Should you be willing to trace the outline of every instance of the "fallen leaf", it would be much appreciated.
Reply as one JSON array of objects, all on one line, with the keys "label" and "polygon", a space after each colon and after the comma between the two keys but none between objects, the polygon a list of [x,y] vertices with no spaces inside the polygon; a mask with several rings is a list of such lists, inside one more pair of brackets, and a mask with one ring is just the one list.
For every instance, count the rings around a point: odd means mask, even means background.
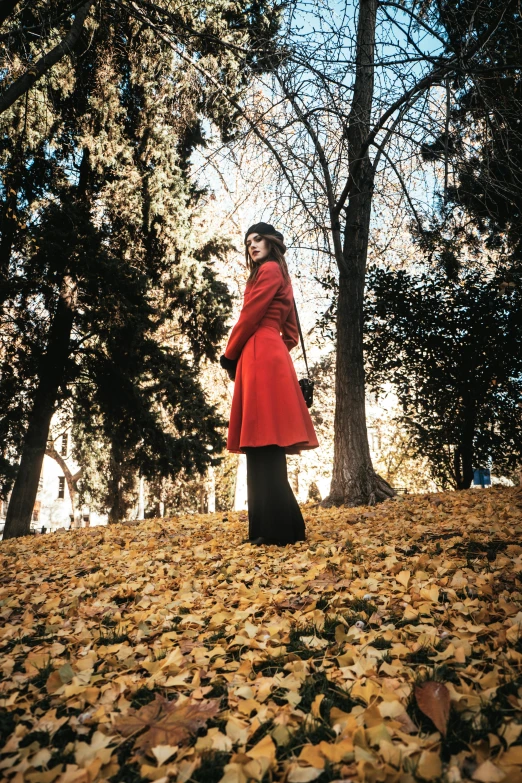
[{"label": "fallen leaf", "polygon": [[123,736],[127,737],[138,732],[146,731],[140,735],[136,741],[136,746],[148,751],[159,745],[167,745],[182,744],[211,718],[219,712],[219,700],[213,700],[192,702],[188,700],[179,705],[174,701],[169,701],[157,693],[153,701],[137,710],[131,710],[124,716],[117,719],[114,724],[114,729]]},{"label": "fallen leaf", "polygon": [[422,751],[416,771],[419,776],[426,780],[440,779],[442,771],[442,766],[440,757],[438,753],[426,751]]},{"label": "fallen leaf", "polygon": [[292,765],[286,779],[290,783],[309,783],[317,779],[322,774],[323,770],[310,767],[300,767],[296,765]]},{"label": "fallen leaf", "polygon": [[162,765],[177,752],[179,746],[160,745],[152,748],[152,752],[157,761],[160,766]]},{"label": "fallen leaf", "polygon": [[450,694],[447,688],[443,683],[431,681],[427,681],[419,685],[416,685],[414,691],[417,704],[419,708],[426,716],[430,718],[438,730],[445,736],[450,712]]},{"label": "fallen leaf", "polygon": [[480,764],[472,775],[472,779],[481,783],[499,783],[506,778],[506,773],[493,764],[489,759]]}]

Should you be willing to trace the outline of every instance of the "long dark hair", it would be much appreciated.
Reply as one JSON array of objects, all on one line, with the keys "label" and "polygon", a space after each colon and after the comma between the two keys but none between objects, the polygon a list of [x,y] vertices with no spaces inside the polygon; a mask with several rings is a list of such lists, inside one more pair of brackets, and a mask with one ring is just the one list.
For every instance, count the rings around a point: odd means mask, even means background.
[{"label": "long dark hair", "polygon": [[[273,235],[267,235],[259,234],[268,242],[269,250],[266,261],[271,260],[276,261],[280,267],[284,278],[286,282],[290,282],[290,277],[285,257],[286,247],[281,239]],[[261,264],[253,262],[249,254],[248,246],[245,249],[246,263],[249,274],[247,283],[254,282]]]}]

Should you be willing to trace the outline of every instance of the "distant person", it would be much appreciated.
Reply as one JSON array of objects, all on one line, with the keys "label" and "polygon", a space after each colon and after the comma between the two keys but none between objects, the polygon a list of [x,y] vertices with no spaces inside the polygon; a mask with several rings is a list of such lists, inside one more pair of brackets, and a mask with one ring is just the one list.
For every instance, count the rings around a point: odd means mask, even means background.
[{"label": "distant person", "polygon": [[246,264],[249,272],[242,309],[238,321],[232,330],[225,352],[220,361],[235,384],[229,424],[227,448],[232,453],[246,453],[249,532],[248,540],[254,545],[271,544],[283,545],[305,540],[305,527],[302,514],[288,481],[286,454],[299,454],[301,450],[318,448],[318,442],[289,351],[298,344],[299,336],[294,308],[293,292],[285,257],[286,248],[281,234],[272,226],[262,222],[252,226],[245,235]]}]

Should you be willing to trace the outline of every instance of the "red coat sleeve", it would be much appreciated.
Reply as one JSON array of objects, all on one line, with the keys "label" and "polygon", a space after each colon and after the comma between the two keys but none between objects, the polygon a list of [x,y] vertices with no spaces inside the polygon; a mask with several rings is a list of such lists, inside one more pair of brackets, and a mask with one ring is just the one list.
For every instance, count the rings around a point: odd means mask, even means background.
[{"label": "red coat sleeve", "polygon": [[265,262],[260,268],[255,281],[245,300],[238,321],[232,330],[225,352],[226,358],[235,359],[239,357],[244,346],[247,341],[257,329],[259,324],[283,281],[282,272],[277,262]]},{"label": "red coat sleeve", "polygon": [[292,303],[292,308],[286,320],[282,326],[282,338],[289,351],[299,344],[299,336],[294,307]]}]

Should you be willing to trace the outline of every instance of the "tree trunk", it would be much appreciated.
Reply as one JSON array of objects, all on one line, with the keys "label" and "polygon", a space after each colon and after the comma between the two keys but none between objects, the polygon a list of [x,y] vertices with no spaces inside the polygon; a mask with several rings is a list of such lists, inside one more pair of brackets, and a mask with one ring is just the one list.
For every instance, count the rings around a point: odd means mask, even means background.
[{"label": "tree trunk", "polygon": [[59,387],[63,380],[64,371],[70,348],[70,339],[73,322],[76,297],[76,287],[71,278],[67,275],[62,282],[59,299],[50,329],[47,350],[42,360],[39,372],[39,380],[24,442],[20,464],[9,502],[3,538],[6,539],[29,534],[32,514],[35,502],[49,431],[50,423],[54,410]]},{"label": "tree trunk", "polygon": [[138,492],[138,503],[137,520],[143,520],[145,516],[145,481],[144,476],[140,475],[139,479]]},{"label": "tree trunk", "polygon": [[122,521],[125,517],[126,506],[123,495],[123,462],[119,453],[114,443],[111,446],[110,464],[108,486],[108,503],[109,507],[108,518],[108,524],[116,524]]},{"label": "tree trunk", "polygon": [[77,483],[82,474],[82,468],[73,475],[61,454],[56,449],[53,445],[48,445],[45,451],[45,455],[49,456],[58,463],[62,470],[67,483],[71,502],[73,518],[73,527],[77,528],[81,526],[81,522],[76,505]]},{"label": "tree trunk", "polygon": [[473,445],[475,434],[475,414],[471,412],[465,416],[462,432],[462,436],[461,441],[455,451],[453,463],[456,485],[458,490],[469,489],[473,480],[473,458],[474,456]]},{"label": "tree trunk", "polygon": [[216,509],[216,488],[215,473],[213,465],[209,465],[207,473],[207,497],[208,513],[214,513]]},{"label": "tree trunk", "polygon": [[339,271],[336,364],[336,407],[334,425],[334,461],[330,495],[322,502],[323,506],[346,504],[351,506],[375,503],[395,494],[391,486],[374,472],[371,460],[366,425],[363,343],[363,319],[364,291],[373,188],[373,169],[367,150],[361,160],[361,151],[370,131],[374,81],[374,60],[376,17],[378,0],[361,0],[358,23],[356,65],[353,100],[348,129],[350,178],[351,182],[350,196],[347,208],[342,257],[338,259]]}]

